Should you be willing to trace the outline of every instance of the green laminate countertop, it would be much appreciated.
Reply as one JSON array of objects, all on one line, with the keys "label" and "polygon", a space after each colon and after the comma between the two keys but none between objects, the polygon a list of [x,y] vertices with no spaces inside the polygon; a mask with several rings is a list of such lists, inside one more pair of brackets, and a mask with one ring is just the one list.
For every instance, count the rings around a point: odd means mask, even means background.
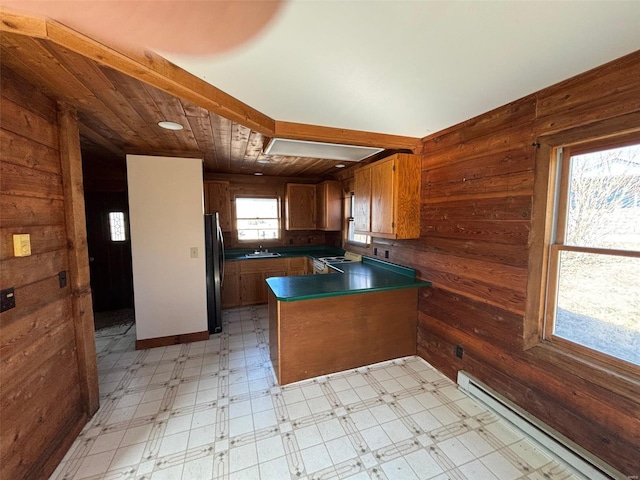
[{"label": "green laminate countertop", "polygon": [[361,263],[348,263],[338,264],[332,267],[336,273],[317,275],[278,277],[271,277],[266,280],[269,287],[279,301],[295,301],[372,292],[399,289],[424,287],[431,286],[430,282],[420,280],[415,278],[415,270],[370,258],[364,257]]},{"label": "green laminate countertop", "polygon": [[259,257],[247,258],[246,255],[254,252],[256,249],[239,249],[227,250],[225,253],[225,260],[244,260],[253,259],[286,258],[298,257],[303,256],[315,258],[342,255],[344,254],[344,250],[339,248],[323,246],[298,246],[294,247],[269,247],[267,251],[280,253],[280,256],[276,257]]}]

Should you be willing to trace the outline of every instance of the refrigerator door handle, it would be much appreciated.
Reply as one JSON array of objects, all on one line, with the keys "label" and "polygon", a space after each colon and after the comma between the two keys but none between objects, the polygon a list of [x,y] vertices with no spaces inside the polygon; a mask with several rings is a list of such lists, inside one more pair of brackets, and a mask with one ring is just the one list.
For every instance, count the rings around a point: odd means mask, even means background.
[{"label": "refrigerator door handle", "polygon": [[224,279],[225,263],[225,254],[224,239],[222,231],[220,226],[218,222],[217,227],[217,232],[221,248],[220,261],[220,271],[221,269],[220,286],[222,287]]}]

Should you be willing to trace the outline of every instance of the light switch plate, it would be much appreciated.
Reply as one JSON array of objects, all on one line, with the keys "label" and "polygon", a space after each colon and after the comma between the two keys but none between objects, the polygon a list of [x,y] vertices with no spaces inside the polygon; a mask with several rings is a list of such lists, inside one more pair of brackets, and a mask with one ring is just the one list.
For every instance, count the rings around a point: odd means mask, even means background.
[{"label": "light switch plate", "polygon": [[31,256],[30,234],[13,234],[14,254],[15,257],[20,257]]},{"label": "light switch plate", "polygon": [[190,257],[193,258],[198,258],[198,247],[191,247],[190,250]]}]

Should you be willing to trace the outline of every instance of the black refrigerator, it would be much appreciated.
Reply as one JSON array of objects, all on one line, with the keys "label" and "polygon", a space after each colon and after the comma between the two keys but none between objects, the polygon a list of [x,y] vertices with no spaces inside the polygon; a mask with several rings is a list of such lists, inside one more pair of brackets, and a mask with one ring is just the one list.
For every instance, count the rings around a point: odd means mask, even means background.
[{"label": "black refrigerator", "polygon": [[208,329],[210,334],[222,332],[221,290],[224,273],[224,242],[222,232],[219,223],[218,212],[205,215],[205,249],[207,300]]}]

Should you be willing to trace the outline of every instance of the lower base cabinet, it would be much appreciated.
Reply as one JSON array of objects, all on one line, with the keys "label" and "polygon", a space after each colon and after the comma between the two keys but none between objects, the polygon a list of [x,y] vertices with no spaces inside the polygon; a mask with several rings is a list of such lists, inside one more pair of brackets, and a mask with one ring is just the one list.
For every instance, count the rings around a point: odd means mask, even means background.
[{"label": "lower base cabinet", "polygon": [[225,263],[222,287],[221,288],[221,294],[222,308],[231,308],[241,306],[240,283],[238,267],[238,262],[233,261],[229,261]]},{"label": "lower base cabinet", "polygon": [[263,302],[264,292],[263,284],[265,279],[263,272],[246,272],[240,274],[240,293],[241,305],[249,305],[258,304]]},{"label": "lower base cabinet", "polygon": [[221,294],[222,298],[222,308],[228,308],[267,303],[268,299],[268,287],[265,280],[271,277],[299,275],[305,275],[310,273],[308,257],[293,257],[291,258],[257,259],[230,261],[226,262]]}]

